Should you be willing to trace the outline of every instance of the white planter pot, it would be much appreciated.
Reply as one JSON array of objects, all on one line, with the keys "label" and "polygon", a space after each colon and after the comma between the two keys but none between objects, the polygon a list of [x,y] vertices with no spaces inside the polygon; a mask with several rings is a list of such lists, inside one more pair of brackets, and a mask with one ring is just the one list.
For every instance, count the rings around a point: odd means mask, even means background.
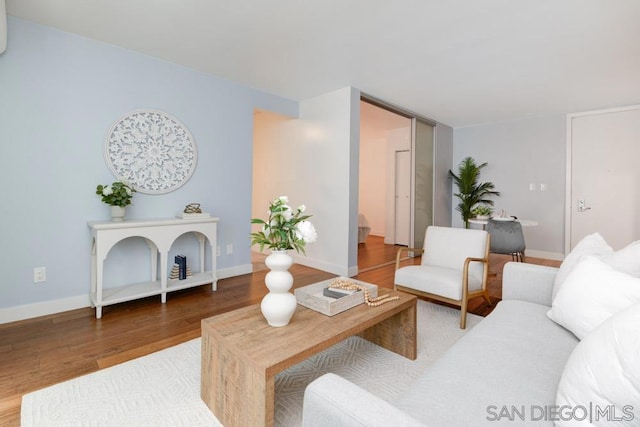
[{"label": "white planter pot", "polygon": [[114,222],[120,222],[124,221],[125,215],[125,207],[117,206],[111,206],[111,220]]},{"label": "white planter pot", "polygon": [[285,250],[280,251],[274,251],[266,258],[265,263],[270,270],[265,277],[265,283],[270,292],[263,299],[261,303],[261,312],[266,319],[269,325],[276,327],[286,326],[289,322],[295,311],[297,304],[296,296],[289,292],[293,283],[293,278],[291,274],[288,270],[293,263],[293,259]]}]

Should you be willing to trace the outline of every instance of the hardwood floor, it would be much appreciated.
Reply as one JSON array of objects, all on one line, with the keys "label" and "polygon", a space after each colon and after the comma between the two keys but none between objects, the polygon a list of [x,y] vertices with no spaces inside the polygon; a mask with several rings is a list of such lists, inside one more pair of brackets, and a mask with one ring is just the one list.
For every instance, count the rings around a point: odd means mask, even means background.
[{"label": "hardwood floor", "polygon": [[358,245],[358,268],[359,272],[364,272],[378,267],[395,263],[398,246],[390,244],[384,244],[384,237],[369,235],[366,240],[366,242]]},{"label": "hardwood floor", "polygon": [[[169,294],[166,304],[161,304],[158,296],[105,307],[102,319],[95,319],[95,309],[85,308],[48,316],[0,325],[0,426],[19,426],[21,398],[23,394],[166,348],[200,336],[200,323],[202,319],[259,302],[266,293],[264,278],[267,270],[258,268],[254,273],[218,281],[218,291],[213,292],[208,285]],[[376,247],[375,243],[366,242],[367,247],[360,251],[362,271],[356,278],[388,288],[393,288],[394,265],[388,262],[395,257],[395,248]],[[291,270],[294,277],[294,288],[334,277],[332,274],[295,264]],[[491,256],[491,271],[499,273],[490,279],[489,292],[493,301],[501,298],[501,271],[504,264],[511,257]],[[476,298],[470,305],[470,311],[483,316],[492,311],[481,298]],[[557,266],[560,262],[528,258],[527,262]],[[405,265],[419,261],[414,259],[403,261]]]}]

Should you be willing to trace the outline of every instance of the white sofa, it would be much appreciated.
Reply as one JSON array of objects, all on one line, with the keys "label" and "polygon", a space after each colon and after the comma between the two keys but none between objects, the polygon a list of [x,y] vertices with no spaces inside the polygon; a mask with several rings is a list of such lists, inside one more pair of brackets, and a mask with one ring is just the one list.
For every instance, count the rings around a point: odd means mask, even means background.
[{"label": "white sofa", "polygon": [[[305,391],[303,411],[303,425],[307,427],[348,426],[413,426],[422,425],[443,426],[514,425],[514,419],[508,419],[506,411],[525,410],[525,421],[536,421],[535,425],[553,425],[553,421],[540,419],[542,409],[555,405],[558,386],[566,362],[579,341],[573,334],[547,317],[546,313],[550,309],[554,279],[558,269],[522,263],[507,263],[503,273],[503,299],[491,314],[484,319],[452,347],[424,373],[398,401],[391,403],[382,400],[337,375],[327,374],[312,382]],[[516,421],[522,421],[518,413],[512,414]]]}]

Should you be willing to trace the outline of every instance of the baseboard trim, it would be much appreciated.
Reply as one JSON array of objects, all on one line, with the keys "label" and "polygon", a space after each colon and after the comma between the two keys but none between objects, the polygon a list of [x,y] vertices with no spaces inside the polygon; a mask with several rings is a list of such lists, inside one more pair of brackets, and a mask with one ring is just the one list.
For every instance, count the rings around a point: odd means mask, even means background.
[{"label": "baseboard trim", "polygon": [[23,305],[0,309],[0,324],[29,319],[63,312],[91,306],[88,294],[78,296]]},{"label": "baseboard trim", "polygon": [[246,265],[241,265],[217,270],[217,276],[219,280],[222,279],[239,276],[242,275],[249,274],[253,272],[253,268],[252,264],[244,264]]},{"label": "baseboard trim", "polygon": [[530,257],[546,259],[561,261],[564,259],[564,254],[560,253],[551,252],[534,250],[525,250],[525,255],[526,257]]},{"label": "baseboard trim", "polygon": [[[88,294],[65,298],[34,303],[0,309],[0,324],[2,324],[34,318],[82,308],[91,307],[91,302]],[[252,264],[241,265],[217,270],[218,280],[252,273]]]},{"label": "baseboard trim", "polygon": [[[309,258],[303,257],[298,256],[294,254],[294,262],[303,265],[320,270],[324,271],[341,276],[345,276],[350,277],[357,274],[357,267],[354,267],[347,268],[333,264],[324,262]],[[352,272],[354,268],[355,268],[355,273]]]}]

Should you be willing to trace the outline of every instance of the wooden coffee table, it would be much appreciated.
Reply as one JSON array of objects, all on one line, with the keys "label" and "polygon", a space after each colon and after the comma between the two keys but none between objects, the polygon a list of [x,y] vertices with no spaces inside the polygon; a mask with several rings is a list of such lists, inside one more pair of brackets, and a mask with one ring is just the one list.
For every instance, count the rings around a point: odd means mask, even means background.
[{"label": "wooden coffee table", "polygon": [[399,296],[399,300],[388,302],[377,307],[372,307],[362,304],[331,317],[299,305],[289,325],[277,328],[269,326],[260,311],[259,304],[247,307],[202,320],[201,398],[225,427],[236,426],[272,426],[274,422],[275,378],[276,374],[353,335],[358,335],[376,344],[412,360],[416,359],[416,296],[380,288],[379,295],[387,293]]}]

